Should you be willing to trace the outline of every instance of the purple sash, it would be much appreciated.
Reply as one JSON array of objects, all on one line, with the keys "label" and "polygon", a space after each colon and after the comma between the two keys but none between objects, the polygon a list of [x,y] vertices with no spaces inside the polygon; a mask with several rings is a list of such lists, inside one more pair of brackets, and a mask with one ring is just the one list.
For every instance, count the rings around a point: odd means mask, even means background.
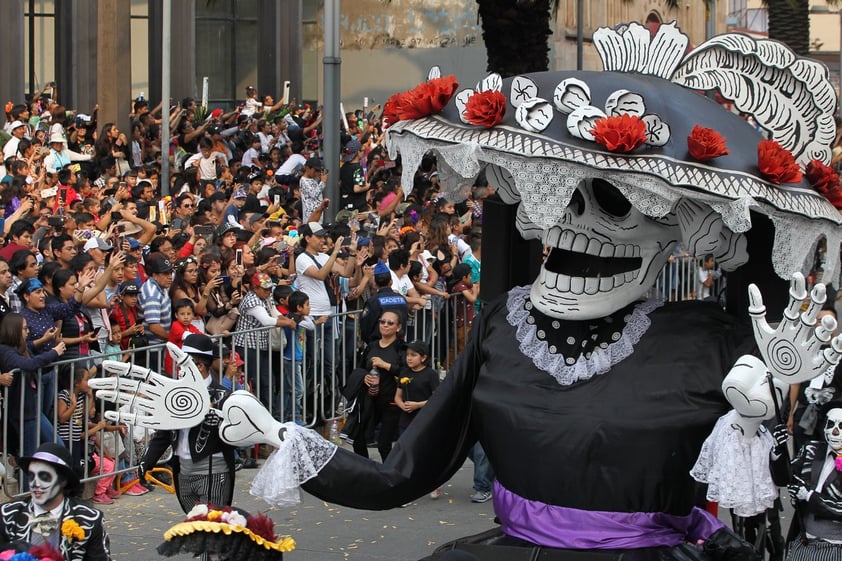
[{"label": "purple sash", "polygon": [[695,508],[686,516],[679,516],[662,513],[635,513],[591,511],[556,506],[526,499],[510,491],[495,480],[493,497],[495,510],[505,534],[547,547],[570,549],[634,549],[650,547],[673,547],[685,542],[693,542],[706,539],[725,525],[707,511]]}]

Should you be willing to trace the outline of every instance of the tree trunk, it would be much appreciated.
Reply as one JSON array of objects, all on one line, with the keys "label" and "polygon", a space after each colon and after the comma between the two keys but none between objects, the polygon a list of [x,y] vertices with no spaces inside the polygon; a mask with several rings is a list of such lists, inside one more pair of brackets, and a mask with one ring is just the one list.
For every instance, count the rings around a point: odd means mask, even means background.
[{"label": "tree trunk", "polygon": [[552,0],[477,0],[488,60],[487,71],[498,73],[504,77],[533,72],[549,70],[548,45],[548,38],[552,33],[550,26]]},{"label": "tree trunk", "polygon": [[809,22],[809,0],[766,0],[766,5],[768,12],[768,23],[769,37],[783,42],[799,55],[804,56],[809,56],[810,29]]}]

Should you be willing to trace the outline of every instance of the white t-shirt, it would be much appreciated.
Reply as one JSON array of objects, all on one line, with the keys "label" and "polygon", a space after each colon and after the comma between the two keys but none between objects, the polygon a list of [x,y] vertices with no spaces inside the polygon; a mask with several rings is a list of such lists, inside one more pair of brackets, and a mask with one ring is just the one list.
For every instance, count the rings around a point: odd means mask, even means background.
[{"label": "white t-shirt", "polygon": [[393,271],[389,270],[392,278],[392,283],[391,288],[396,292],[406,297],[414,286],[407,273],[400,277]]},{"label": "white t-shirt", "polygon": [[278,175],[291,175],[296,171],[304,166],[307,160],[302,154],[292,154],[278,169],[276,173]]},{"label": "white t-shirt", "polygon": [[459,237],[454,234],[450,234],[448,237],[448,243],[456,243],[457,250],[458,254],[458,258],[460,262],[465,259],[466,256],[473,254],[469,244]]},{"label": "white t-shirt", "polygon": [[718,279],[721,273],[717,270],[700,267],[698,271],[700,286],[699,292],[697,296],[700,301],[711,296],[711,287],[704,286],[704,282],[710,277]]},{"label": "white t-shirt", "polygon": [[296,259],[296,282],[298,289],[308,295],[310,299],[311,316],[321,316],[331,314],[333,310],[327,292],[324,281],[305,275],[306,269],[315,268],[314,257],[323,268],[329,259],[328,255],[324,253],[319,253],[316,257],[303,252]]}]

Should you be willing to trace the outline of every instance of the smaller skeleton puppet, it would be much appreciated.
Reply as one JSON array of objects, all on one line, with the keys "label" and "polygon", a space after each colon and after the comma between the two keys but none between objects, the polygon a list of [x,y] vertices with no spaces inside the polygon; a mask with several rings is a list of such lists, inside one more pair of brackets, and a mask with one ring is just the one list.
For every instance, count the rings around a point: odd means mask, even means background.
[{"label": "smaller skeleton puppet", "polygon": [[842,473],[842,401],[834,400],[823,405],[821,419],[824,439],[810,441],[804,445],[793,460],[789,488],[791,498],[796,509],[795,521],[791,530],[787,559],[819,561],[838,559],[842,552]]},{"label": "smaller skeleton puppet", "polygon": [[[467,88],[433,68],[426,83],[391,98],[384,110],[390,154],[403,157],[403,187],[408,191],[424,156],[433,152],[447,199],[459,199],[482,169],[505,203],[517,205],[517,226],[523,237],[540,240],[550,250],[532,286],[516,287],[485,306],[473,325],[469,340],[439,388],[381,465],[335,447],[310,431],[274,422],[251,396],[234,393],[220,411],[222,439],[240,444],[268,440],[280,448],[259,473],[252,491],[280,505],[291,499],[288,484],[338,504],[370,509],[394,508],[433,490],[454,475],[475,442],[480,441],[495,469],[494,508],[501,527],[486,543],[622,553],[625,560],[715,559],[718,551],[751,560],[751,553],[716,519],[697,507],[691,470],[718,419],[734,408],[726,428],[746,439],[769,412],[764,392],[818,376],[839,359],[842,341],[830,338],[836,323],[814,321],[826,297],[823,285],[807,292],[803,278],[819,239],[827,243],[826,277],[838,276],[842,217],[830,199],[838,201],[838,178],[829,165],[834,134],[835,97],[825,66],[798,57],[780,43],[730,33],[693,48],[673,23],[653,32],[636,23],[597,30],[592,40],[603,61],[604,72],[559,71],[504,78],[494,74]],[[770,276],[791,280],[789,302],[770,327],[759,288],[751,287],[745,321],[709,302],[662,303],[647,296],[677,243],[692,255],[713,254],[725,271],[754,272],[746,234],[760,224],[774,235],[763,251]],[[94,381],[99,396],[137,406],[137,414],[120,418],[146,426],[188,426],[201,420],[205,412],[158,414],[171,395],[194,388],[192,379],[170,380],[127,365],[105,363],[121,377]],[[762,131],[699,92],[713,89],[736,110],[753,118]],[[756,453],[768,455],[773,443],[764,435]],[[767,370],[779,381],[763,382]]]}]

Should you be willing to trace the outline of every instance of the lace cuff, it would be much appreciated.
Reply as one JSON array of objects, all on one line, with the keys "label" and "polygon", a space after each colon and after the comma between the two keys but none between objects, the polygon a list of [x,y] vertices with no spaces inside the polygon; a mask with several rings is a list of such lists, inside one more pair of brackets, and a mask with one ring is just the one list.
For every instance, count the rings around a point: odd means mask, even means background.
[{"label": "lace cuff", "polygon": [[250,494],[261,498],[271,505],[279,507],[297,505],[300,501],[299,486],[317,476],[323,467],[332,459],[338,447],[312,430],[298,426],[294,423],[284,423],[283,426],[286,430],[282,446],[271,454],[252,482]]}]

